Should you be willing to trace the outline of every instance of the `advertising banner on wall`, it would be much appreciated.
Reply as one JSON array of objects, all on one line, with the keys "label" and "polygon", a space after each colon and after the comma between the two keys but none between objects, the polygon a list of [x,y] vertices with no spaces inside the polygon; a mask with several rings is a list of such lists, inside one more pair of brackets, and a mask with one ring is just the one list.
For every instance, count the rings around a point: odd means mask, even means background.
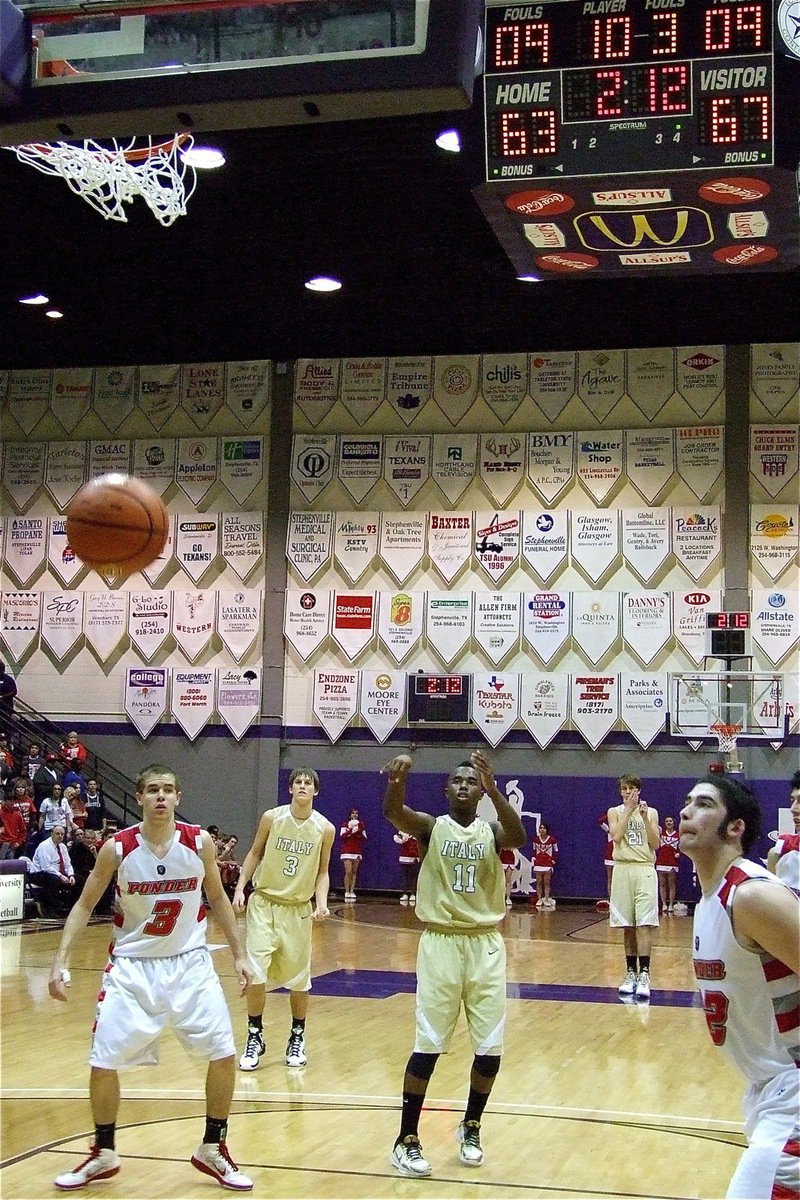
[{"label": "advertising banner on wall", "polygon": [[46,449],[46,442],[6,442],[3,453],[2,485],[18,511],[23,512],[42,485],[44,480]]},{"label": "advertising banner on wall", "polygon": [[162,498],[175,481],[177,446],[176,438],[164,438],[156,436],[151,438],[135,439],[133,443],[133,475],[149,484]]},{"label": "advertising banner on wall", "polygon": [[473,551],[476,559],[487,575],[495,585],[513,568],[517,566],[520,558],[521,534],[520,512],[516,510],[501,511],[479,510],[474,513],[474,542]]},{"label": "advertising banner on wall", "polygon": [[64,510],[86,480],[87,443],[82,440],[75,441],[53,442],[47,443],[47,450],[44,483],[47,490],[60,510]]},{"label": "advertising banner on wall", "polygon": [[387,362],[386,400],[394,415],[406,425],[413,423],[429,402],[433,391],[433,362],[430,356],[407,356],[405,357],[390,357]]},{"label": "advertising banner on wall", "polygon": [[422,512],[408,513],[383,511],[380,516],[379,541],[379,554],[382,561],[401,586],[420,565],[425,555],[427,515]]},{"label": "advertising banner on wall", "polygon": [[314,672],[312,709],[331,742],[335,743],[353,719],[358,709],[358,700],[360,672],[353,670],[318,670]]},{"label": "advertising banner on wall", "polygon": [[108,438],[89,441],[89,452],[88,475],[90,479],[109,473],[116,473],[127,474],[130,470],[132,443],[129,439]]},{"label": "advertising banner on wall", "polygon": [[289,514],[287,534],[286,556],[291,566],[301,578],[308,582],[329,562],[331,556],[334,514],[330,511],[310,512],[294,511]]},{"label": "advertising banner on wall", "polygon": [[358,426],[364,425],[383,402],[385,396],[387,363],[385,359],[380,357],[367,357],[365,358],[343,358],[341,366],[341,385],[340,398],[343,406]]},{"label": "advertising banner on wall", "polygon": [[47,519],[43,517],[13,517],[8,518],[6,524],[5,557],[5,566],[15,577],[21,586],[25,587],[39,571],[45,562],[46,548]]},{"label": "advertising banner on wall", "polygon": [[679,476],[689,487],[698,500],[703,501],[708,497],[722,474],[724,465],[724,431],[721,425],[714,424],[695,427],[682,427],[675,430],[676,438],[676,464]]},{"label": "advertising banner on wall", "polygon": [[501,592],[475,592],[473,599],[473,638],[490,662],[498,666],[519,645],[521,621],[521,598],[519,593],[505,590]]},{"label": "advertising banner on wall", "polygon": [[433,434],[432,445],[431,478],[448,501],[453,506],[457,503],[477,474],[477,456],[478,434]]},{"label": "advertising banner on wall", "polygon": [[620,481],[623,473],[623,435],[621,430],[583,431],[576,434],[576,471],[578,479],[586,491],[598,505],[602,504]]},{"label": "advertising banner on wall", "polygon": [[101,662],[105,662],[119,647],[128,634],[128,593],[124,591],[105,591],[86,591],[85,596],[84,621],[83,631],[86,641]]},{"label": "advertising banner on wall", "polygon": [[776,580],[797,557],[800,531],[800,506],[795,505],[759,504],[750,506],[750,553],[771,579]]},{"label": "advertising banner on wall", "polygon": [[361,670],[360,704],[359,709],[360,715],[378,742],[382,745],[405,716],[405,674],[392,670]]},{"label": "advertising banner on wall", "polygon": [[199,505],[215,485],[219,476],[217,457],[217,439],[213,437],[178,438],[176,458],[176,480],[179,486],[195,506]]},{"label": "advertising banner on wall", "polygon": [[177,515],[176,526],[174,555],[179,564],[196,584],[217,558],[219,550],[219,515],[206,513],[195,516]]},{"label": "advertising banner on wall", "polygon": [[665,675],[656,673],[646,674],[631,672],[620,672],[621,703],[621,715],[623,723],[642,748],[647,749],[659,734],[665,731],[665,723],[667,711],[666,694],[667,681]]},{"label": "advertising banner on wall", "polygon": [[645,666],[649,665],[666,646],[671,636],[671,606],[669,593],[664,591],[626,592],[622,594],[622,634],[624,643]]},{"label": "advertising banner on wall", "polygon": [[131,641],[145,661],[149,663],[171,634],[172,591],[151,591],[146,593],[134,592],[130,594],[128,630]]},{"label": "advertising banner on wall", "polygon": [[479,477],[487,493],[494,503],[501,506],[505,505],[524,480],[527,449],[524,433],[497,433],[481,434],[479,438]]},{"label": "advertising banner on wall", "polygon": [[39,636],[41,613],[41,593],[35,592],[4,590],[0,595],[0,637],[14,661],[19,662]]},{"label": "advertising banner on wall", "polygon": [[623,559],[645,585],[657,574],[669,557],[670,551],[670,508],[657,509],[625,509],[621,510]]},{"label": "advertising banner on wall", "polygon": [[78,643],[83,633],[84,593],[79,591],[45,591],[42,595],[41,628],[41,639],[49,648],[57,660],[63,661]]},{"label": "advertising banner on wall", "polygon": [[706,616],[708,612],[715,612],[721,610],[722,596],[720,589],[692,589],[684,591],[677,591],[672,594],[673,615],[672,622],[674,636],[679,647],[695,664],[701,664],[705,655],[706,635]]},{"label": "advertising banner on wall", "polygon": [[520,717],[540,748],[544,750],[566,723],[568,714],[569,692],[569,676],[565,674],[554,674],[527,670],[521,677]]},{"label": "advertising banner on wall", "polygon": [[576,674],[571,677],[571,696],[570,713],[573,724],[593,750],[597,749],[613,728],[619,718],[619,677],[615,674],[602,675]]},{"label": "advertising banner on wall", "polygon": [[220,439],[220,480],[234,500],[241,505],[263,481],[265,469],[263,437],[250,436],[236,438],[224,437]]},{"label": "advertising banner on wall", "polygon": [[473,540],[473,516],[471,512],[446,513],[438,511],[428,513],[427,542],[427,551],[432,565],[445,582],[451,583],[471,559]]},{"label": "advertising banner on wall", "polygon": [[572,633],[575,644],[590,663],[594,665],[600,662],[613,646],[620,634],[619,594],[599,591],[573,591],[571,596],[573,609],[572,616]]},{"label": "advertising banner on wall", "polygon": [[752,633],[753,641],[772,664],[776,666],[784,660],[789,653],[797,649],[800,636],[798,629],[798,611],[800,607],[800,594],[797,588],[783,590],[779,589],[752,589]]},{"label": "advertising banner on wall", "polygon": [[260,511],[221,513],[221,552],[226,565],[231,568],[240,580],[244,581],[262,557],[264,552],[264,514]]},{"label": "advertising banner on wall", "polygon": [[342,435],[339,439],[339,457],[338,480],[356,503],[360,504],[382,477],[383,457],[383,435],[374,435],[357,437]]},{"label": "advertising banner on wall", "polygon": [[654,430],[624,430],[625,474],[646,502],[653,504],[673,477],[676,469],[675,429]]},{"label": "advertising banner on wall", "polygon": [[522,557],[544,585],[567,564],[568,550],[568,514],[567,510],[557,511],[523,510]]},{"label": "advertising banner on wall", "polygon": [[568,641],[571,633],[571,592],[542,591],[525,593],[523,597],[523,619],[522,628],[524,640],[542,663],[547,665]]},{"label": "advertising banner on wall", "polygon": [[378,535],[380,516],[378,511],[340,511],[335,512],[334,551],[334,559],[338,567],[351,583],[355,584],[373,563],[378,551]]},{"label": "advertising banner on wall", "polygon": [[619,510],[612,511],[570,512],[570,535],[572,560],[592,583],[596,583],[608,572],[619,557],[620,547]]},{"label": "advertising banner on wall", "polygon": [[389,652],[396,663],[401,664],[417,646],[422,635],[425,607],[425,592],[389,592],[383,591],[378,593],[378,632],[379,640]]},{"label": "advertising banner on wall", "polygon": [[[575,393],[577,368],[577,353],[570,351],[564,352],[530,353],[529,358],[529,385],[528,390],[536,405],[551,423],[555,422]],[[545,497],[551,504],[553,497]]]},{"label": "advertising banner on wall", "polygon": [[217,599],[217,593],[213,591],[187,591],[179,589],[173,592],[172,633],[179,648],[190,662],[195,662],[208,647],[214,634]]},{"label": "advertising banner on wall", "polygon": [[8,387],[8,408],[10,415],[28,436],[45,415],[49,408],[51,375],[49,370],[36,368],[12,370]]},{"label": "advertising banner on wall", "polygon": [[627,363],[627,391],[636,406],[648,421],[654,421],[675,391],[675,354],[673,348],[630,349],[626,351]]},{"label": "advertising banner on wall", "polygon": [[407,434],[398,436],[387,435],[384,439],[384,461],[383,472],[384,480],[403,506],[408,506],[429,479],[431,464],[431,450],[432,440],[430,435],[418,435]]},{"label": "advertising banner on wall", "polygon": [[70,586],[74,581],[84,570],[84,564],[78,559],[67,538],[65,517],[51,517],[48,521],[47,559],[51,570],[64,585]]},{"label": "advertising banner on wall", "polygon": [[315,590],[286,590],[284,621],[284,635],[286,639],[304,662],[308,661],[323,645],[328,635],[330,622],[331,600],[331,592]]},{"label": "advertising banner on wall", "polygon": [[520,696],[520,677],[516,674],[476,672],[472,674],[472,689],[470,715],[472,721],[492,747],[496,747],[505,738],[516,722],[519,716]]},{"label": "advertising banner on wall", "polygon": [[466,354],[459,356],[438,355],[434,360],[434,400],[453,426],[459,425],[476,400],[480,381],[479,372],[479,356]]},{"label": "advertising banner on wall", "polygon": [[800,343],[751,344],[750,382],[751,390],[771,415],[777,417],[795,395],[800,387]]},{"label": "advertising banner on wall", "polygon": [[531,432],[528,436],[528,477],[535,490],[547,505],[552,505],[564,490],[568,488],[574,479],[575,467],[575,434],[571,432],[535,433]]},{"label": "advertising banner on wall", "polygon": [[168,514],[167,536],[161,552],[153,562],[140,570],[151,586],[159,586],[168,574],[174,562],[175,546],[175,528],[178,517],[174,514]]},{"label": "advertising banner on wall", "polygon": [[625,371],[625,352],[621,350],[590,350],[578,352],[578,373],[577,392],[582,402],[596,420],[601,423],[619,402],[626,391]]},{"label": "advertising banner on wall", "polygon": [[188,738],[193,741],[210,720],[214,710],[214,691],[215,671],[210,669],[198,670],[172,669],[171,714]]},{"label": "advertising banner on wall", "polygon": [[71,434],[88,412],[91,404],[94,372],[90,366],[78,368],[53,368],[51,379],[50,408],[56,420],[67,433]]},{"label": "advertising banner on wall", "polygon": [[291,480],[301,493],[307,503],[312,504],[317,501],[321,493],[333,479],[336,462],[337,439],[335,434],[296,434],[292,441]]},{"label": "advertising banner on wall", "polygon": [[262,667],[252,666],[241,669],[219,668],[217,672],[217,686],[216,707],[220,718],[237,740],[241,739],[258,717],[261,709]]},{"label": "advertising banner on wall", "polygon": [[376,599],[374,593],[357,593],[342,591],[335,591],[333,599],[333,615],[331,627],[331,635],[347,656],[348,660],[353,661],[369,645],[373,638],[376,612]]},{"label": "advertising banner on wall", "polygon": [[244,428],[249,428],[268,406],[271,398],[272,364],[271,360],[242,360],[226,362],[225,387],[225,406],[237,419]]},{"label": "advertising banner on wall", "polygon": [[223,406],[225,393],[225,369],[222,361],[208,363],[183,363],[181,374],[181,396],[180,403],[183,410],[198,429],[205,429]]},{"label": "advertising banner on wall", "polygon": [[672,547],[674,556],[692,578],[698,581],[704,576],[721,552],[721,511],[719,506],[695,507],[673,507],[672,512]]},{"label": "advertising banner on wall", "polygon": [[427,642],[446,667],[450,666],[467,647],[471,634],[472,626],[473,596],[471,592],[459,594],[449,591],[427,591],[425,627]]},{"label": "advertising banner on wall", "polygon": [[142,738],[146,738],[167,711],[167,687],[168,671],[163,668],[125,668],[124,710]]},{"label": "advertising banner on wall", "polygon": [[702,419],[716,401],[723,395],[725,371],[725,347],[720,345],[708,346],[678,347],[676,351],[676,390],[698,417]]},{"label": "advertising banner on wall", "polygon": [[339,359],[330,358],[326,359],[297,359],[295,366],[293,402],[315,429],[332,410],[338,398],[340,370]]},{"label": "advertising banner on wall", "polygon": [[139,366],[138,381],[138,397],[137,406],[155,430],[160,431],[178,408],[180,401],[180,364],[164,364],[148,365]]},{"label": "advertising banner on wall", "polygon": [[514,354],[484,354],[481,359],[480,392],[485,402],[501,423],[504,426],[514,415],[525,398],[527,391],[528,373],[527,354],[522,353]]},{"label": "advertising banner on wall", "polygon": [[260,588],[242,589],[232,592],[219,592],[216,630],[222,643],[238,664],[262,632],[262,614],[263,592]]},{"label": "advertising banner on wall", "polygon": [[750,427],[750,472],[770,496],[775,497],[789,484],[794,482],[796,495],[799,460],[798,448],[800,429],[797,425],[755,425]]}]

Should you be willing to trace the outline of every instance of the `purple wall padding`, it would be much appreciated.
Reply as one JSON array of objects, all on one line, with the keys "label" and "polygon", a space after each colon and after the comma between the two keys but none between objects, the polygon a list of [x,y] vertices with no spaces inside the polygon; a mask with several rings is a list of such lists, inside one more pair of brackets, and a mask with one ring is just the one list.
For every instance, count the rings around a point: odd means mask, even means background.
[{"label": "purple wall padding", "polygon": [[0,0],[0,107],[8,107],[19,104],[23,97],[29,74],[29,65],[31,52],[26,20],[23,13],[9,0]]}]

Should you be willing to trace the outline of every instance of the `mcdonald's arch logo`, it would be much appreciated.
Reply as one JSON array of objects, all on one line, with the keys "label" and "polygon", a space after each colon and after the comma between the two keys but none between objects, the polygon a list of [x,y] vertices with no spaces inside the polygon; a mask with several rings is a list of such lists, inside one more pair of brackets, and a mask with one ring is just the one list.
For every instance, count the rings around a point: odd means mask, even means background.
[{"label": "mcdonald's arch logo", "polygon": [[701,209],[685,206],[654,210],[594,212],[580,214],[574,222],[579,238],[585,247],[596,252],[616,252],[620,250],[662,250],[666,248],[684,248],[704,246],[714,241],[713,227],[709,215]]}]

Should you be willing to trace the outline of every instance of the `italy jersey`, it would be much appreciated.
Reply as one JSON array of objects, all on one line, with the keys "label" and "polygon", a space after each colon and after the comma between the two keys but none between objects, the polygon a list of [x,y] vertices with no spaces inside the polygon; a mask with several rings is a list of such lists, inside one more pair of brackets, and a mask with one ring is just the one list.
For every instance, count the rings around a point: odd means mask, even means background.
[{"label": "italy jersey", "polygon": [[[648,844],[647,829],[647,824],[637,808],[629,818],[623,838],[622,843],[614,843],[613,858],[615,863],[653,863],[655,859],[655,853]],[[624,806],[620,805],[613,809],[619,819],[622,815]]]},{"label": "italy jersey", "polygon": [[205,870],[200,854],[201,831],[199,826],[177,822],[173,843],[163,858],[157,857],[144,841],[139,824],[118,832],[113,839],[117,859],[115,933],[112,953],[114,957],[164,957],[177,955],[206,945],[206,911],[202,896],[202,886]]},{"label": "italy jersey", "polygon": [[418,877],[416,913],[419,919],[427,924],[451,929],[455,931],[494,927],[505,917],[505,900],[504,872],[496,846],[494,831],[486,820],[477,818],[467,827],[460,825],[447,814],[436,819]]},{"label": "italy jersey", "polygon": [[326,819],[314,809],[305,820],[297,820],[292,814],[290,805],[276,807],[262,860],[253,876],[253,887],[266,897],[284,903],[307,903],[314,893],[320,862]]}]

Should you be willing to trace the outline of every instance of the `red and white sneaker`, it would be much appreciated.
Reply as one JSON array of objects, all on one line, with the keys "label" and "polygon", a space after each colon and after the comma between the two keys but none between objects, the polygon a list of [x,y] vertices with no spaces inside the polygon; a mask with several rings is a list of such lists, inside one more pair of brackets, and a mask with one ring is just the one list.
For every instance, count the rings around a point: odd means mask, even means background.
[{"label": "red and white sneaker", "polygon": [[103,1181],[111,1178],[119,1172],[121,1164],[120,1156],[113,1149],[102,1149],[97,1146],[93,1145],[87,1158],[73,1171],[60,1174],[54,1181],[56,1187],[63,1190],[74,1190],[82,1188],[90,1183]]},{"label": "red and white sneaker", "polygon": [[217,1143],[201,1143],[191,1160],[192,1165],[200,1171],[217,1179],[221,1186],[234,1190],[251,1190],[255,1184],[250,1178],[240,1171],[232,1159],[224,1142]]}]

